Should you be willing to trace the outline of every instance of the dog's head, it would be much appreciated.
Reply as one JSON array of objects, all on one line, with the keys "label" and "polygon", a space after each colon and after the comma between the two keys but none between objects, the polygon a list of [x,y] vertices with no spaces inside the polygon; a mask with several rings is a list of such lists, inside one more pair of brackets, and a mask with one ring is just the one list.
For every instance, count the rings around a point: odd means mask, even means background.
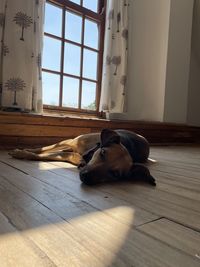
[{"label": "dog's head", "polygon": [[109,181],[113,181],[123,179],[136,179],[145,180],[154,185],[155,185],[155,180],[150,174],[148,169],[144,165],[140,164],[134,164],[132,159],[127,149],[122,145],[120,141],[120,137],[115,131],[108,129],[104,129],[101,133],[100,140],[101,142],[93,149],[89,151],[83,157],[87,163],[80,172],[80,178],[83,183],[90,185],[96,184],[102,182]]}]

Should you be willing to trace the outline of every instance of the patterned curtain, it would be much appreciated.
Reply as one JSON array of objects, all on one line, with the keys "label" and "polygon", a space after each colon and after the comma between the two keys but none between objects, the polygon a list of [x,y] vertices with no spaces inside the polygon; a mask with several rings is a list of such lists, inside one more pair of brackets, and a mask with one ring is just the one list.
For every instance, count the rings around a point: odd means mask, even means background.
[{"label": "patterned curtain", "polygon": [[31,112],[42,112],[42,92],[41,69],[41,58],[43,29],[43,21],[45,0],[0,0],[0,37],[1,41],[0,46],[0,108],[4,110]]},{"label": "patterned curtain", "polygon": [[127,77],[127,64],[128,42],[128,16],[129,0],[107,0],[106,28],[105,30],[104,53],[104,59],[102,81],[102,88],[100,104],[100,111],[115,113],[120,113],[125,112],[126,89]]}]

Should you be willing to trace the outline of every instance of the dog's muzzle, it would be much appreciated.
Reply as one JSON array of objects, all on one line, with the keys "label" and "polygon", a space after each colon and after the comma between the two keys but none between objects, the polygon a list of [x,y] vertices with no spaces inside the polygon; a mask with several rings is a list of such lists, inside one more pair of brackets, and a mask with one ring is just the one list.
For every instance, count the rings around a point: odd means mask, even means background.
[{"label": "dog's muzzle", "polygon": [[89,171],[87,170],[82,170],[80,173],[80,179],[84,184],[91,185],[95,184],[94,180],[93,180]]}]

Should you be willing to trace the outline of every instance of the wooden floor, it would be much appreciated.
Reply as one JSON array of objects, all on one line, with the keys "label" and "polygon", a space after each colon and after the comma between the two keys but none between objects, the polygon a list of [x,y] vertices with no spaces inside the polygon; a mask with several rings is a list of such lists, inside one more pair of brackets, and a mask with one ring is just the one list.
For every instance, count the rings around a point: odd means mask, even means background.
[{"label": "wooden floor", "polygon": [[157,180],[157,188],[142,184],[130,183],[106,184],[94,187],[83,186],[80,182],[77,169],[70,164],[57,162],[31,162],[11,159],[6,152],[0,152],[0,267],[64,266],[69,267],[77,266],[88,267],[142,267],[147,266],[158,267],[191,267],[200,266],[200,148],[190,147],[153,147],[151,157],[157,159],[157,163],[150,166],[151,172]]}]

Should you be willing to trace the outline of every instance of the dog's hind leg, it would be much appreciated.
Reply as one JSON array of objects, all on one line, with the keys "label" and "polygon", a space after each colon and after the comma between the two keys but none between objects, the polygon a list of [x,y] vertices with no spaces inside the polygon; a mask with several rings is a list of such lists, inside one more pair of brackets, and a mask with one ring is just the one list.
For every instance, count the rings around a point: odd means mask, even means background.
[{"label": "dog's hind leg", "polygon": [[29,151],[25,150],[19,150],[17,149],[12,152],[8,153],[13,157],[19,159],[23,159],[39,161],[62,161],[71,163],[78,166],[80,163],[82,159],[82,157],[79,153],[71,152],[66,152],[62,151],[50,153],[49,152],[40,154],[33,153]]},{"label": "dog's hind leg", "polygon": [[39,148],[31,149],[23,149],[26,151],[31,152],[36,154],[40,154],[48,152],[52,152],[61,151],[63,150],[68,152],[72,152],[74,147],[73,142],[74,139],[67,139],[69,140],[65,140],[55,144]]}]

